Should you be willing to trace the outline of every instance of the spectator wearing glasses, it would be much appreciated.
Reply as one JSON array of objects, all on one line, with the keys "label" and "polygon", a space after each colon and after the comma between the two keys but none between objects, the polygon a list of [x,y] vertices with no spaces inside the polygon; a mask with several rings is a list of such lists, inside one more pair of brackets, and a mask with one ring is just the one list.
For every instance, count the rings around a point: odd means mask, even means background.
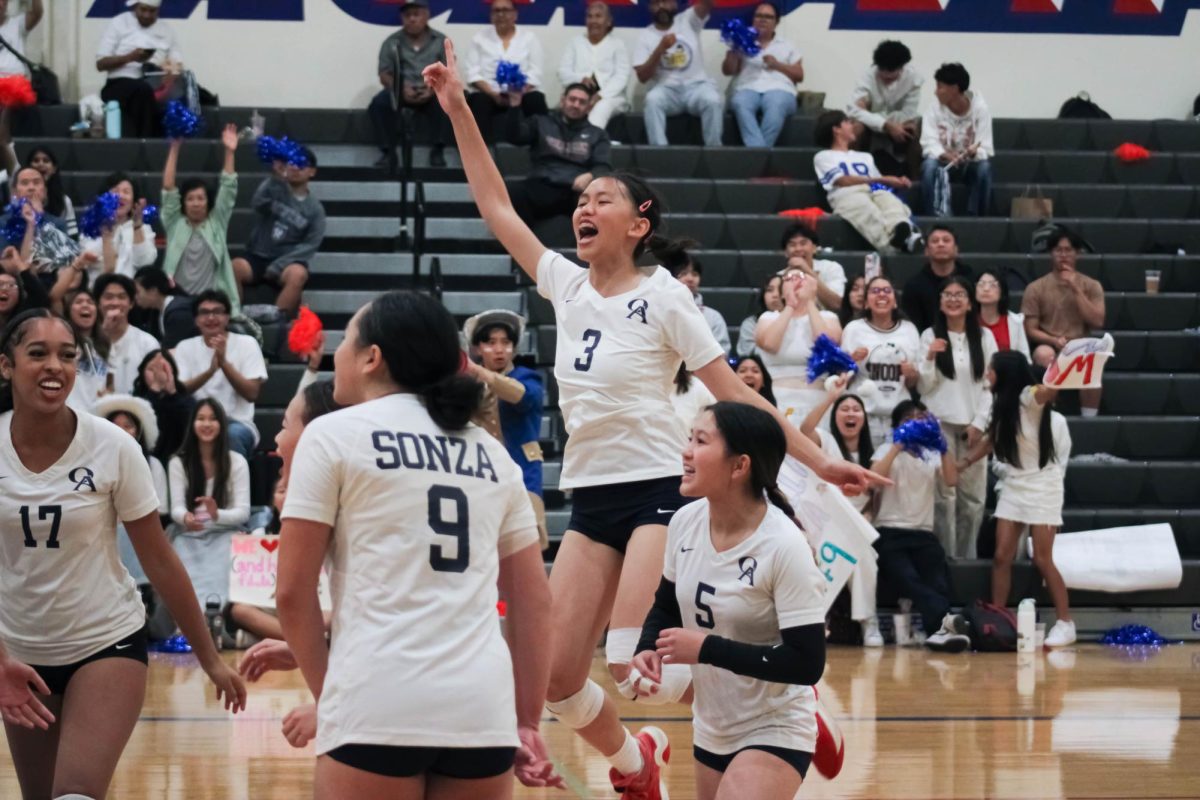
[{"label": "spectator wearing glasses", "polygon": [[267,377],[266,366],[257,341],[251,336],[230,332],[228,328],[231,305],[226,295],[218,290],[209,290],[195,297],[194,314],[201,335],[181,341],[174,353],[178,368],[178,376],[186,391],[197,399],[212,398],[218,400],[229,416],[228,435],[231,447],[245,458],[249,458],[260,437],[254,422],[255,402]]},{"label": "spectator wearing glasses", "polygon": [[993,333],[999,352],[1014,350],[1023,354],[1028,361],[1031,357],[1028,339],[1024,325],[1024,317],[1021,313],[1011,311],[1008,287],[1001,273],[991,269],[983,269],[975,283],[976,296],[981,324]]},{"label": "spectator wearing glasses", "polygon": [[711,147],[720,146],[722,142],[724,107],[714,81],[705,70],[700,34],[712,11],[713,0],[700,0],[680,13],[678,0],[651,0],[649,8],[653,22],[640,33],[633,56],[634,70],[640,82],[652,84],[646,94],[644,114],[647,139],[652,146],[667,146],[666,120],[668,116],[685,112],[700,117],[704,144]]},{"label": "spectator wearing glasses", "polygon": [[563,87],[580,82],[592,93],[587,121],[604,130],[612,116],[628,109],[626,93],[632,68],[629,53],[623,42],[612,34],[614,24],[609,4],[600,0],[588,3],[585,21],[585,33],[571,41],[564,52],[558,74]]},{"label": "spectator wearing glasses", "polygon": [[787,119],[796,112],[796,85],[803,80],[804,72],[799,50],[776,35],[780,14],[774,3],[764,2],[755,7],[751,25],[758,33],[759,54],[748,57],[731,48],[727,51],[722,66],[722,74],[734,77],[730,104],[738,123],[743,144],[747,147],[774,147]]},{"label": "spectator wearing glasses", "polygon": [[872,153],[881,172],[887,175],[912,175],[920,161],[919,135],[921,118],[919,110],[920,94],[925,78],[910,65],[912,54],[907,46],[896,40],[885,40],[878,45],[873,54],[873,63],[859,80],[852,93],[846,112],[861,130],[856,148]]},{"label": "spectator wearing glasses", "polygon": [[[493,118],[502,115],[512,106],[519,106],[527,116],[546,114],[548,109],[544,94],[540,91],[544,58],[542,46],[538,37],[534,33],[517,27],[518,14],[512,0],[492,0],[490,10],[491,28],[486,28],[475,35],[465,61],[466,82],[473,90],[468,97],[468,104],[485,139],[490,143],[494,140]],[[527,80],[524,87],[514,91],[497,83],[496,78],[497,66],[502,61],[517,64]]]}]

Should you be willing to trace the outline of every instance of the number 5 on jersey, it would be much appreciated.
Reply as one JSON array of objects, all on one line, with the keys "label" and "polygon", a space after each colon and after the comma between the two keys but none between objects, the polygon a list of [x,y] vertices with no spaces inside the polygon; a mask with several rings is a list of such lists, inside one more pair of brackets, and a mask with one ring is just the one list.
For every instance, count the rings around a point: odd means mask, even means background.
[{"label": "number 5 on jersey", "polygon": [[589,371],[591,367],[594,353],[601,340],[602,334],[600,331],[593,329],[586,329],[583,335],[583,340],[585,344],[583,355],[575,360],[574,365],[577,371]]}]

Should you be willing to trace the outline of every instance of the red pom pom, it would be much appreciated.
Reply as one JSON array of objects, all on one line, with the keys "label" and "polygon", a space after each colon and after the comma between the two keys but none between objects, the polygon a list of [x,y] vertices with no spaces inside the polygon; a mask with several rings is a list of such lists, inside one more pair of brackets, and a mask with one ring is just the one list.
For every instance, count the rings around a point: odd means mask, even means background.
[{"label": "red pom pom", "polygon": [[819,207],[809,207],[800,209],[789,209],[778,212],[778,215],[782,217],[797,218],[803,220],[810,220],[813,224],[819,218],[824,216],[827,213]]},{"label": "red pom pom", "polygon": [[507,610],[507,606],[506,601],[500,599],[497,603],[497,610],[500,617],[506,617]]},{"label": "red pom pom", "polygon": [[1149,159],[1151,155],[1150,151],[1144,147],[1130,142],[1126,142],[1117,147],[1114,151],[1115,156],[1122,161],[1127,163],[1145,160]]},{"label": "red pom pom", "polygon": [[18,75],[11,75],[0,78],[0,106],[11,108],[20,108],[34,105],[38,101],[28,77]]},{"label": "red pom pom", "polygon": [[297,355],[303,357],[313,352],[323,328],[320,318],[306,306],[300,308],[298,317],[293,323],[288,335],[288,345],[290,350]]}]

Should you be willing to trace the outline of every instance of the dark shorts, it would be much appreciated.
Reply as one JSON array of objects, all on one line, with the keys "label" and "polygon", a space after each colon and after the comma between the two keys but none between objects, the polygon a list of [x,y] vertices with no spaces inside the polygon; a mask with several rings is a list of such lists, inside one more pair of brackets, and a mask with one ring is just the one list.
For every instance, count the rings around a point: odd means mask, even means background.
[{"label": "dark shorts", "polygon": [[793,767],[804,779],[812,760],[813,753],[767,745],[751,745],[729,754],[721,755],[712,753],[694,745],[693,750],[695,761],[713,770],[724,773],[737,755],[747,750],[757,750],[765,752],[782,760]]},{"label": "dark shorts", "polygon": [[627,483],[575,488],[572,493],[572,509],[568,528],[624,553],[634,530],[643,525],[667,525],[675,512],[691,501],[679,493],[681,477],[675,476]]},{"label": "dark shorts", "polygon": [[143,628],[137,632],[81,660],[68,665],[52,666],[30,665],[46,683],[52,696],[64,694],[68,684],[78,670],[89,663],[110,658],[125,658],[134,660],[144,664],[148,664],[147,635],[146,629]]},{"label": "dark shorts", "polygon": [[[265,281],[273,283],[277,283],[282,272],[267,273],[268,267],[275,261],[273,259],[262,257],[247,251],[243,253],[241,257],[249,263],[256,282],[260,283]],[[309,265],[306,262],[299,261],[291,263],[299,263],[306,271],[310,271]]]},{"label": "dark shorts", "polygon": [[325,755],[344,765],[374,774],[393,778],[410,777],[428,773],[456,779],[484,779],[503,774],[513,767],[516,748],[506,747],[480,748],[412,747],[358,744],[347,744],[329,751]]}]

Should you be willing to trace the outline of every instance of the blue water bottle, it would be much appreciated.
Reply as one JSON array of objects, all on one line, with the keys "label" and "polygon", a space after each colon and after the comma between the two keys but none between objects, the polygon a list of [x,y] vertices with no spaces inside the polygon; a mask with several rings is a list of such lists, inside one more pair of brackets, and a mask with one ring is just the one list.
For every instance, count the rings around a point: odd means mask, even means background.
[{"label": "blue water bottle", "polygon": [[106,138],[111,139],[117,139],[121,138],[121,110],[118,101],[114,100],[109,100],[105,106],[105,120]]}]

